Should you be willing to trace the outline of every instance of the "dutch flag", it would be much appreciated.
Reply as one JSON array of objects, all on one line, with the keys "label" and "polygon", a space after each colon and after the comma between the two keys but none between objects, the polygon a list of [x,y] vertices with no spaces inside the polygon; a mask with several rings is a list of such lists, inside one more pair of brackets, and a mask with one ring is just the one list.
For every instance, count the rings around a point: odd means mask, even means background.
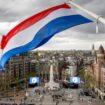
[{"label": "dutch flag", "polygon": [[57,33],[74,26],[86,23],[92,22],[91,20],[81,15],[76,13],[71,7],[66,4],[61,4],[47,9],[30,17],[23,21],[19,24],[16,26],[11,30],[4,36],[2,38],[1,44],[1,48],[2,52],[0,62],[0,68],[4,68],[5,63],[9,60],[8,59],[14,55],[19,54],[17,53],[22,53],[27,51],[32,50],[39,47],[44,44],[52,37]]}]

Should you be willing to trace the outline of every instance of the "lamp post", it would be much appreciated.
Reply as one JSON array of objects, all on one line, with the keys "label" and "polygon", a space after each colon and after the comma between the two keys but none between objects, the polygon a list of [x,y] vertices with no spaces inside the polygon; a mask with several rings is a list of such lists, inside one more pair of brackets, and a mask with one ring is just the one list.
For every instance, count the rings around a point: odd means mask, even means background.
[{"label": "lamp post", "polygon": [[16,89],[14,85],[14,87],[14,105],[15,103],[15,97]]},{"label": "lamp post", "polygon": [[28,88],[27,83],[27,77],[25,80],[25,90],[24,101],[24,105],[26,100],[26,99],[28,95],[27,90],[27,86]]}]

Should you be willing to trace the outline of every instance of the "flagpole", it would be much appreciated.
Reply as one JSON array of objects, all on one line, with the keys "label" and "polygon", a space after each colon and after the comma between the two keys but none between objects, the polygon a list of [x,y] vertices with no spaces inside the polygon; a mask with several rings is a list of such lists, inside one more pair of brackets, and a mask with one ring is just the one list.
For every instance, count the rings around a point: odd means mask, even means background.
[{"label": "flagpole", "polygon": [[98,15],[90,11],[89,11],[86,9],[82,7],[70,0],[67,0],[66,3],[67,5],[71,5],[70,4],[74,6],[80,10],[86,13],[92,17],[96,19],[96,21],[100,21],[101,23],[105,24],[105,19]]}]

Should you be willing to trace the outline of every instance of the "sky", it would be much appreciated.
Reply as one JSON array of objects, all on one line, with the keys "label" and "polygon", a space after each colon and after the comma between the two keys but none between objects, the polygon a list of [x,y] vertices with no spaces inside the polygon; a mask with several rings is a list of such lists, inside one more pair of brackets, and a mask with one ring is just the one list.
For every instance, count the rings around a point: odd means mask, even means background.
[{"label": "sky", "polygon": [[[93,44],[94,44],[96,49],[98,49],[101,43],[105,49],[105,24],[99,23],[99,32],[97,35],[95,30],[96,26],[96,23],[94,22],[92,23],[86,24],[74,27],[66,30],[57,34],[44,45],[41,47],[37,49],[40,50],[69,50],[73,49],[80,50],[91,50]],[[28,17],[43,10],[48,8],[65,2],[64,0],[0,0],[0,38],[2,35],[6,35],[14,26]],[[76,3],[90,11],[91,11],[105,18],[105,0],[72,0]],[[87,17],[92,18],[89,16],[85,13],[72,6],[77,12]],[[94,21],[96,21],[95,19]]]}]

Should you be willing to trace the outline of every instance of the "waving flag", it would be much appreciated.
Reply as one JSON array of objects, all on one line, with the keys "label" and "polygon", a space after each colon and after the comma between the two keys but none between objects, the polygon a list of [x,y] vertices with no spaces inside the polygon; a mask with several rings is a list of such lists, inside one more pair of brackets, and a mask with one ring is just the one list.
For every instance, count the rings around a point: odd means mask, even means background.
[{"label": "waving flag", "polygon": [[8,59],[14,55],[20,53],[28,51],[36,48],[39,47],[44,44],[53,36],[57,33],[74,26],[86,23],[92,22],[91,20],[76,13],[71,7],[66,4],[62,4],[50,8],[43,11],[30,17],[22,22],[16,26],[9,32],[8,31],[7,35],[3,36],[1,43],[2,57],[1,55],[0,66],[2,68],[4,68],[4,66]]}]

